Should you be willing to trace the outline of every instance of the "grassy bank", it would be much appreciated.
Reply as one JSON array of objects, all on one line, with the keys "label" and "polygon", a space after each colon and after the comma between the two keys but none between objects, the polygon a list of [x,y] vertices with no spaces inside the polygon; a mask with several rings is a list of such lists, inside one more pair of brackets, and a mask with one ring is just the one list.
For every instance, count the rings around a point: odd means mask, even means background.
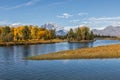
[{"label": "grassy bank", "polygon": [[38,55],[39,56],[34,56],[26,58],[28,60],[50,60],[65,59],[88,59],[103,58],[120,58],[120,44],[116,44],[114,45],[102,46],[90,48],[85,48],[73,50],[69,50],[63,51],[53,53]]},{"label": "grassy bank", "polygon": [[107,37],[105,38],[98,37],[94,39],[99,40],[120,40],[120,37],[112,38]]},{"label": "grassy bank", "polygon": [[56,43],[65,42],[67,40],[54,39],[52,40],[34,40],[28,41],[24,41],[10,42],[0,42],[0,46],[7,46],[20,45],[25,45],[38,44],[45,44]]}]

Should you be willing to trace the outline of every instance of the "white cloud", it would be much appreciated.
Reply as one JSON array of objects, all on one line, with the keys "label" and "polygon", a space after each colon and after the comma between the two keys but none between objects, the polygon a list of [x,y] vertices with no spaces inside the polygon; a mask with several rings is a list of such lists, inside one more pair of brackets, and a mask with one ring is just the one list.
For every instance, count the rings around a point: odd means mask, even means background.
[{"label": "white cloud", "polygon": [[120,26],[120,22],[113,22],[113,24],[111,25],[116,26]]},{"label": "white cloud", "polygon": [[10,26],[14,26],[13,27],[15,26],[24,25],[34,25],[32,24],[25,23],[17,22],[12,22],[5,20],[1,21],[0,22],[0,26],[8,26],[6,25]]},{"label": "white cloud", "polygon": [[39,1],[41,0],[31,0],[25,3],[20,4],[13,6],[9,7],[11,6],[7,7],[0,7],[0,9],[15,9],[23,7],[30,6],[38,2]]},{"label": "white cloud", "polygon": [[25,24],[18,22],[10,24],[10,26],[16,26],[21,25],[25,25]]},{"label": "white cloud", "polygon": [[77,23],[81,21],[78,19],[74,19],[76,20],[70,20],[71,23]]},{"label": "white cloud", "polygon": [[88,24],[88,22],[86,21],[81,22],[84,24]]},{"label": "white cloud", "polygon": [[82,21],[81,23],[87,25],[88,25],[92,28],[98,29],[102,29],[107,26],[111,25],[116,26],[120,25],[120,16],[116,17],[94,17],[88,18]]},{"label": "white cloud", "polygon": [[59,4],[59,6],[65,2],[62,0],[57,0],[47,5],[58,6]]},{"label": "white cloud", "polygon": [[93,17],[88,20],[100,21],[120,21],[120,16],[116,17],[98,17],[100,18]]},{"label": "white cloud", "polygon": [[106,27],[98,27],[96,28],[92,28],[95,29],[102,30]]},{"label": "white cloud", "polygon": [[68,13],[64,13],[61,15],[59,15],[55,17],[62,18],[66,18],[66,19],[71,17],[74,16]]},{"label": "white cloud", "polygon": [[72,28],[73,29],[77,28],[79,26],[66,26],[63,28],[67,31],[68,31]]},{"label": "white cloud", "polygon": [[83,13],[78,13],[79,16],[89,15],[87,14],[89,13],[81,12]]},{"label": "white cloud", "polygon": [[[91,27],[89,28],[96,29],[101,29],[105,28],[105,27],[110,25],[115,26],[120,26],[120,16],[116,17],[93,17],[82,19],[75,19],[68,21],[71,23],[75,25],[86,25]],[[68,28],[69,28],[69,27],[68,26]]]}]

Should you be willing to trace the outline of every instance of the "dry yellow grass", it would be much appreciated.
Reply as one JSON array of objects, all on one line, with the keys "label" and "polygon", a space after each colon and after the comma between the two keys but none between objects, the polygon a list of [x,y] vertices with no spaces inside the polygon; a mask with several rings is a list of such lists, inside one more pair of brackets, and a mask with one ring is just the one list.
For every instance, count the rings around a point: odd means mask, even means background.
[{"label": "dry yellow grass", "polygon": [[54,39],[50,40],[39,40],[39,42],[44,43],[54,43],[65,42],[66,40],[57,39]]},{"label": "dry yellow grass", "polygon": [[38,44],[46,44],[50,43],[48,44],[52,43],[56,43],[65,42],[67,40],[54,39],[52,40],[35,40],[25,41],[11,42],[0,42],[0,46],[6,46],[19,45],[25,45]]},{"label": "dry yellow grass", "polygon": [[53,53],[38,55],[39,56],[34,56],[26,58],[28,60],[48,60],[63,59],[87,59],[102,58],[120,58],[120,44],[116,44],[114,45],[102,46],[90,48],[86,48],[73,50],[62,51]]}]

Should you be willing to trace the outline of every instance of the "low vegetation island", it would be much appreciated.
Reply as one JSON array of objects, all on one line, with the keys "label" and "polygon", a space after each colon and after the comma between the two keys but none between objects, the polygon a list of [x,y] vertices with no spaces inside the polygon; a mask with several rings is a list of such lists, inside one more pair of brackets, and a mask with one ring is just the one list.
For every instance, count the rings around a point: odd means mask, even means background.
[{"label": "low vegetation island", "polygon": [[101,46],[89,48],[85,48],[73,50],[69,50],[63,51],[53,53],[38,55],[39,56],[34,56],[26,58],[24,59],[29,60],[51,60],[66,59],[95,59],[100,58],[98,59],[107,58],[120,58],[120,51],[119,47],[120,49],[120,44],[115,44],[113,45]]}]

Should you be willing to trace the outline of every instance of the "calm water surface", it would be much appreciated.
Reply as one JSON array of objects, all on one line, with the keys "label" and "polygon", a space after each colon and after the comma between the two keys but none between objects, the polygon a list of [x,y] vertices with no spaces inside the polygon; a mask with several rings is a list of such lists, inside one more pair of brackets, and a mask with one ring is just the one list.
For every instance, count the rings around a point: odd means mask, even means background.
[{"label": "calm water surface", "polygon": [[96,59],[88,60],[90,59],[74,60],[54,60],[50,61],[50,60],[41,61],[23,60],[21,59],[30,56],[38,55],[41,54],[45,54],[50,52],[54,52],[64,50],[74,49],[81,48],[90,47],[99,46],[103,45],[116,44],[120,43],[120,41],[114,40],[98,40],[92,43],[70,43],[64,42],[64,43],[46,44],[33,45],[25,46],[16,46],[4,47],[0,47],[0,80],[120,80],[120,75],[119,77],[120,71],[120,59]]}]

